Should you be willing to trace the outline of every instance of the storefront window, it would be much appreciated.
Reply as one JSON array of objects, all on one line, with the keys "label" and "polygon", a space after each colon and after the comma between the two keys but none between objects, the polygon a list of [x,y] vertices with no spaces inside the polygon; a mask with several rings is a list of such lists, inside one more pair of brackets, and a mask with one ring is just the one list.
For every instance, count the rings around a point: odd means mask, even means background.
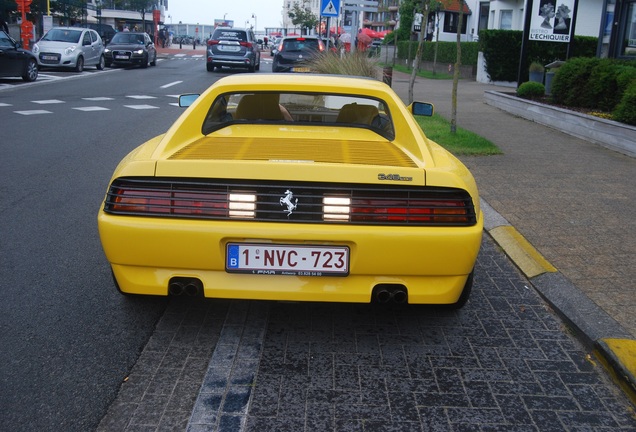
[{"label": "storefront window", "polygon": [[636,2],[632,2],[628,4],[626,17],[625,32],[625,38],[624,36],[622,55],[625,56],[636,56]]}]

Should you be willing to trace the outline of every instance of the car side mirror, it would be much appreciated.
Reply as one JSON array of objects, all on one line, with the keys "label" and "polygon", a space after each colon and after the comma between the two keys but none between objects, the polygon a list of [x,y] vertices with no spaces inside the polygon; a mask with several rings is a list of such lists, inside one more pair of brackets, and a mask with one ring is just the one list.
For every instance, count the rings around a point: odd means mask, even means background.
[{"label": "car side mirror", "polygon": [[413,102],[409,107],[409,108],[413,115],[428,116],[432,116],[434,113],[434,108],[433,104],[420,102]]},{"label": "car side mirror", "polygon": [[190,107],[199,96],[199,94],[185,94],[179,96],[179,106],[182,107]]}]

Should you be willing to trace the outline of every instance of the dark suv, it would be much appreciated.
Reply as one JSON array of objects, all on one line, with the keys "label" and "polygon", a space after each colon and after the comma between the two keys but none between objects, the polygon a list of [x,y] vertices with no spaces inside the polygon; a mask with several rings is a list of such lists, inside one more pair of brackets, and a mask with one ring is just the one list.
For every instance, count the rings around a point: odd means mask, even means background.
[{"label": "dark suv", "polygon": [[206,64],[207,70],[211,72],[216,68],[220,69],[221,67],[226,66],[232,68],[247,68],[251,73],[260,69],[260,51],[259,46],[251,29],[219,27],[214,32],[212,36],[207,43],[207,59]]},{"label": "dark suv", "polygon": [[309,66],[305,62],[325,50],[325,46],[320,38],[312,36],[296,36],[292,37],[284,37],[279,45],[279,49],[274,53],[272,68],[273,72],[310,72]]}]

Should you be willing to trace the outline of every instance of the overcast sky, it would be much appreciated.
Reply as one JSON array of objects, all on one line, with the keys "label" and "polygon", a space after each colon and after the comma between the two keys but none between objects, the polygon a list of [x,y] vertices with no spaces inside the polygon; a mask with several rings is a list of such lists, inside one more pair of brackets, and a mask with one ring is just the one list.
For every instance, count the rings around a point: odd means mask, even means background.
[{"label": "overcast sky", "polygon": [[220,5],[221,2],[208,0],[171,0],[167,3],[169,7],[164,18],[167,25],[171,23],[205,24],[213,25],[215,19],[234,20],[234,27],[246,27],[246,21],[259,32],[263,31],[265,27],[281,27],[283,0],[230,0],[224,5]]}]

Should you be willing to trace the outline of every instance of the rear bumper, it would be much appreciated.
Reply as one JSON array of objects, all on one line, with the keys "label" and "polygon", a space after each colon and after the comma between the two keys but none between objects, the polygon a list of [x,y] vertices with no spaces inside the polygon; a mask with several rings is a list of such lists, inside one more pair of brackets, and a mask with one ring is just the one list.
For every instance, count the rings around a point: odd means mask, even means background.
[{"label": "rear bumper", "polygon": [[[170,280],[175,277],[200,279],[206,297],[276,300],[350,302],[369,302],[374,287],[381,284],[403,285],[408,291],[409,303],[444,304],[456,302],[474,265],[480,247],[483,227],[483,215],[479,216],[478,224],[471,227],[423,227],[419,228],[306,224],[293,226],[282,223],[222,222],[112,216],[100,212],[98,224],[103,247],[121,290],[128,293],[159,295],[167,295]],[[251,243],[345,245],[350,248],[350,274],[345,277],[328,277],[260,275],[226,273],[225,268],[227,242],[247,241]]]}]

